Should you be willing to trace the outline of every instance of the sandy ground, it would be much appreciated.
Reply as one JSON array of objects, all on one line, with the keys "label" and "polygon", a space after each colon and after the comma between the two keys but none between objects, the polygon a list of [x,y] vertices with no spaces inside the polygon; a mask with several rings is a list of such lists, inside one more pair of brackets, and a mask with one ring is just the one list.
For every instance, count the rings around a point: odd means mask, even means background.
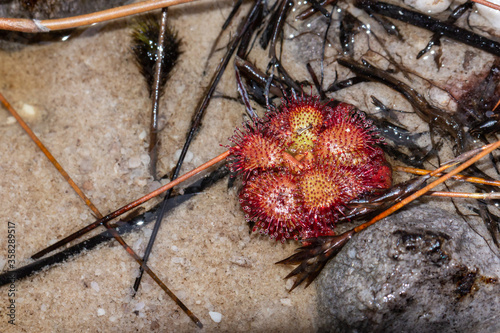
[{"label": "sandy ground", "polygon": [[[15,283],[16,326],[7,325],[8,287],[0,288],[0,330],[4,332],[68,332],[201,331],[290,331],[311,332],[317,329],[316,294],[314,287],[288,292],[290,283],[282,279],[290,269],[273,264],[293,253],[296,243],[281,244],[254,234],[250,235],[237,199],[237,188],[227,190],[227,182],[223,181],[180,207],[168,216],[161,230],[149,265],[201,320],[206,327],[201,330],[146,276],[139,294],[132,299],[131,287],[138,270],[135,263],[117,243],[113,242],[30,278]],[[25,119],[40,138],[103,214],[107,213],[149,192],[154,185],[149,175],[147,148],[149,117],[148,93],[131,54],[129,21],[122,20],[99,29],[94,28],[69,41],[26,47],[16,52],[0,52],[0,90]],[[29,256],[93,221],[93,215],[4,109],[0,112],[0,193],[2,205],[0,212],[0,268],[6,269],[8,221],[16,225],[16,268],[30,262]],[[159,170],[166,174],[175,164],[175,153],[181,148],[194,110],[224,50],[227,34],[218,45],[223,49],[217,51],[205,69],[205,62],[222,23],[231,9],[231,1],[205,1],[201,3],[178,7],[171,11],[172,22],[183,41],[183,54],[167,87],[161,106],[163,112]],[[219,98],[211,102],[201,129],[193,144],[183,169],[187,171],[222,152],[235,127],[243,120],[244,108],[237,102]],[[302,63],[294,69],[297,78],[308,79],[303,63],[308,59],[319,70],[320,36],[303,37],[290,44],[285,64]],[[371,109],[369,95],[376,93],[392,106],[411,109],[406,102],[389,90],[376,91],[373,84],[365,84],[362,89],[373,89],[360,98],[354,91],[337,94],[339,98]],[[468,70],[452,70],[439,84],[448,85],[452,74],[459,78],[484,72],[494,57],[480,53],[476,58],[478,66]],[[126,238],[138,253],[144,250],[151,226]],[[220,93],[237,97],[233,75],[228,72],[218,89]],[[424,59],[416,70],[436,72],[433,59]],[[419,132],[427,127],[416,121],[416,116],[410,115],[404,122]],[[446,44],[445,66],[454,62],[454,49]],[[430,34],[412,46],[412,58],[424,46]],[[222,313],[221,323],[213,322],[209,312]],[[324,82],[330,82],[335,75],[333,66],[327,73]],[[330,48],[327,54],[336,54],[339,50]],[[346,74],[346,69],[339,69],[339,74]]]}]

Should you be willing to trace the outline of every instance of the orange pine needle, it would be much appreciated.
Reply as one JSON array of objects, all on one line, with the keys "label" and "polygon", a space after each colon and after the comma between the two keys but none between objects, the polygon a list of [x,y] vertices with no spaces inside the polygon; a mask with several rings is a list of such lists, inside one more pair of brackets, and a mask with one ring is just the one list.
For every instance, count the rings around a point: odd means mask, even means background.
[{"label": "orange pine needle", "polygon": [[[379,214],[366,223],[364,223],[353,229],[357,233],[363,230],[398,210],[407,204],[425,194],[430,190],[449,179],[468,167],[475,163],[480,159],[500,147],[500,140],[495,143],[482,147],[482,151],[465,162],[452,171],[439,178],[430,184],[399,202],[383,212]],[[441,172],[455,164],[448,163],[434,171],[429,175],[433,176]]]},{"label": "orange pine needle", "polygon": [[477,193],[457,192],[435,191],[431,192],[428,192],[427,195],[439,197],[456,198],[465,198],[481,200],[493,200],[500,199],[500,193],[496,192],[488,193]]},{"label": "orange pine needle", "polygon": [[[95,213],[98,218],[102,218],[103,217],[101,213],[71,178],[41,141],[24,121],[17,112],[10,104],[0,92],[0,101],[14,117],[35,143],[73,189],[85,202],[88,207]],[[104,223],[105,227],[109,230],[112,235],[136,261],[151,277],[162,289],[191,319],[198,327],[202,328],[203,326],[200,321],[157,276],[140,258],[123,239],[116,230],[107,223]]]},{"label": "orange pine needle", "polygon": [[493,111],[495,111],[500,104],[500,99],[499,99],[496,104],[492,110]]},{"label": "orange pine needle", "polygon": [[148,194],[130,203],[99,219],[74,233],[61,240],[41,251],[32,256],[33,259],[37,259],[54,250],[66,244],[101,225],[108,222],[117,217],[146,202],[162,193],[179,184],[200,172],[217,163],[225,159],[230,155],[230,151],[226,151],[213,159],[190,171],[167,184]]},{"label": "orange pine needle", "polygon": [[[500,181],[494,180],[488,180],[483,178],[460,175],[455,175],[457,176],[452,177],[453,179],[463,181],[474,183],[496,186],[500,186]],[[394,170],[409,173],[419,175],[425,175],[431,172],[430,170],[421,169],[409,167],[400,166],[396,166],[392,168]],[[434,176],[442,176],[442,174],[440,173]]]},{"label": "orange pine needle", "polygon": [[294,157],[288,153],[284,151],[283,153],[282,151],[282,155],[285,160],[289,162],[292,167],[299,170],[302,169],[303,169],[303,165]]},{"label": "orange pine needle", "polygon": [[179,4],[197,1],[195,0],[149,0],[97,12],[73,17],[48,20],[39,20],[12,18],[0,18],[0,30],[5,30],[32,33],[46,32],[73,28],[111,20],[125,17]]},{"label": "orange pine needle", "polygon": [[498,10],[500,11],[500,5],[484,0],[471,0],[474,2],[485,6],[493,9]]},{"label": "orange pine needle", "polygon": [[64,169],[57,161],[54,157],[50,152],[35,134],[0,92],[0,101],[16,120],[28,135],[45,155],[49,160],[78,195],[83,199],[85,203],[94,213],[94,214],[100,218],[102,216],[99,211],[92,203],[88,197],[84,194]]}]

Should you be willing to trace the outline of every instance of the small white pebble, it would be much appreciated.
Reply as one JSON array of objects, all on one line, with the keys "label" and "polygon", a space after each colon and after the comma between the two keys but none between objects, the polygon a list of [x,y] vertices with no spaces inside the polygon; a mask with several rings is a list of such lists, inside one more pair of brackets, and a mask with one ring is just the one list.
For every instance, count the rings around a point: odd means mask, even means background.
[{"label": "small white pebble", "polygon": [[148,293],[149,292],[153,289],[153,285],[146,282],[142,282],[141,287],[144,293]]},{"label": "small white pebble", "polygon": [[139,167],[141,164],[141,160],[137,157],[131,157],[128,162],[128,166],[130,169],[134,169]]},{"label": "small white pebble", "polygon": [[41,309],[42,312],[45,312],[47,308],[46,304],[42,304],[40,309]]},{"label": "small white pebble", "polygon": [[281,304],[285,306],[292,306],[292,302],[290,298],[283,298],[281,299],[280,300]]},{"label": "small white pebble", "polygon": [[209,311],[209,314],[212,320],[217,323],[221,322],[222,317],[221,313]]},{"label": "small white pebble", "polygon": [[148,187],[148,191],[151,192],[157,189],[163,185],[161,183],[157,181],[154,181],[150,183]]},{"label": "small white pebble", "polygon": [[101,275],[102,273],[102,271],[100,269],[96,269],[94,274],[97,276]]},{"label": "small white pebble", "polygon": [[293,278],[288,278],[290,279],[287,279],[285,286],[285,287],[289,292],[293,286],[294,282],[295,282]]},{"label": "small white pebble", "polygon": [[244,257],[234,257],[230,259],[230,261],[231,263],[237,265],[241,267],[252,267],[252,265],[248,259]]},{"label": "small white pebble", "polygon": [[139,311],[143,309],[144,309],[145,305],[145,303],[144,302],[140,302],[136,304],[133,311]]},{"label": "small white pebble", "polygon": [[404,2],[408,5],[417,9],[422,12],[430,14],[434,13],[435,14],[440,13],[447,9],[450,5],[452,1],[453,0],[405,0]]},{"label": "small white pebble", "polygon": [[134,251],[135,251],[139,250],[141,243],[142,245],[143,240],[144,239],[140,238],[138,239],[134,242],[134,243],[132,247]]},{"label": "small white pebble", "polygon": [[174,246],[171,246],[172,251],[177,252],[179,250],[177,246],[173,245]]},{"label": "small white pebble", "polygon": [[117,318],[116,316],[113,316],[109,317],[110,322],[116,322]]},{"label": "small white pebble", "polygon": [[152,229],[148,228],[144,228],[143,231],[144,237],[148,238],[149,239],[152,233]]},{"label": "small white pebble", "polygon": [[[192,152],[188,151],[186,154],[184,161],[184,162],[188,163],[191,162],[194,156]],[[176,151],[174,155],[174,160],[178,160],[181,154],[182,150],[180,149]]]},{"label": "small white pebble", "polygon": [[2,270],[7,263],[7,260],[0,257],[0,270]]},{"label": "small white pebble", "polygon": [[6,119],[6,124],[8,125],[16,123],[16,119],[14,117],[10,116]]},{"label": "small white pebble", "polygon": [[139,139],[142,140],[144,140],[146,138],[147,134],[145,130],[143,130],[139,135]]},{"label": "small white pebble", "polygon": [[147,166],[148,164],[149,166],[150,160],[150,156],[147,154],[142,154],[140,157],[140,159],[143,165]]},{"label": "small white pebble", "polygon": [[27,104],[23,104],[21,111],[25,116],[34,116],[36,113],[36,109],[31,105]]},{"label": "small white pebble", "polygon": [[178,257],[174,257],[171,259],[172,263],[179,264],[184,264],[186,260],[185,258]]},{"label": "small white pebble", "polygon": [[101,308],[98,308],[97,313],[98,316],[102,316],[105,315],[105,310]]},{"label": "small white pebble", "polygon": [[91,284],[91,288],[95,290],[97,292],[101,291],[100,290],[98,283],[94,281],[92,281]]},{"label": "small white pebble", "polygon": [[[476,7],[480,15],[490,22],[491,25],[497,29],[500,29],[500,18],[499,11],[496,10],[485,6],[476,4]],[[500,4],[498,0],[488,0],[491,2],[495,4]]]}]

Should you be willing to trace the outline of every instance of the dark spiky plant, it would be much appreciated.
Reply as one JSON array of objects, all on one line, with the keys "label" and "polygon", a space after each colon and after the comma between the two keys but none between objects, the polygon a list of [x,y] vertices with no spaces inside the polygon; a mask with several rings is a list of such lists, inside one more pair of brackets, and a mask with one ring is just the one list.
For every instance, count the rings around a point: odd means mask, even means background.
[{"label": "dark spiky plant", "polygon": [[[150,96],[153,90],[155,69],[156,65],[158,48],[158,40],[160,32],[160,23],[157,16],[152,15],[146,15],[137,20],[134,26],[132,34],[132,50],[135,56],[135,59],[140,69],[142,74],[146,81]],[[164,48],[164,55],[162,61],[162,71],[160,81],[160,91],[162,91],[168,78],[180,55],[180,41],[175,30],[167,26],[165,35]]]}]

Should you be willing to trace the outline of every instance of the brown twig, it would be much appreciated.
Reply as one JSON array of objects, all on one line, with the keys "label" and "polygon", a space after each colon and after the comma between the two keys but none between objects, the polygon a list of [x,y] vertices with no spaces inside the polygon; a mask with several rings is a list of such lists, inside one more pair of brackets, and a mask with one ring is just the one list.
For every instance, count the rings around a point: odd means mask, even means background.
[{"label": "brown twig", "polygon": [[[404,199],[373,218],[369,221],[358,226],[353,230],[357,233],[363,230],[398,210],[407,204],[420,197],[438,185],[446,181],[456,175],[463,170],[475,163],[480,159],[490,153],[494,150],[500,147],[500,140],[495,143],[482,147],[482,151],[465,162],[452,171],[439,178],[425,187]],[[451,161],[429,174],[432,176],[442,172],[453,165],[457,164],[456,160]]]},{"label": "brown twig", "polygon": [[[98,218],[102,219],[103,217],[99,210],[96,207],[71,178],[68,174],[33,132],[16,111],[0,92],[0,101],[15,118],[28,135],[35,143],[63,177],[70,185],[73,189],[85,202],[88,207],[95,213]],[[198,327],[202,328],[203,326],[201,322],[183,303],[158,277],[139,257],[122,238],[117,231],[106,222],[104,222],[105,226],[111,234],[136,261],[151,277],[161,288],[191,319]]]},{"label": "brown twig", "polygon": [[46,20],[39,20],[12,18],[0,18],[0,30],[5,30],[32,33],[46,32],[73,28],[125,17],[175,5],[192,2],[197,0],[150,0],[141,2],[83,15],[65,18]]},{"label": "brown twig", "polygon": [[500,193],[496,192],[488,193],[478,193],[458,192],[436,191],[431,191],[427,193],[427,195],[439,197],[456,198],[464,198],[482,200],[495,200],[500,199]]},{"label": "brown twig", "polygon": [[495,9],[500,11],[500,5],[484,0],[471,0],[474,2],[485,6],[490,8]]},{"label": "brown twig", "polygon": [[158,125],[159,113],[159,102],[161,94],[161,83],[163,59],[165,56],[164,48],[166,31],[167,31],[167,26],[168,8],[164,8],[162,11],[160,29],[157,44],[158,46],[156,64],[155,62],[154,82],[151,95],[152,101],[151,115],[150,134],[149,145],[148,149],[150,157],[150,168],[152,176],[156,180],[158,179],[157,170],[158,148],[158,133],[159,129]]},{"label": "brown twig", "polygon": [[[500,186],[500,181],[494,180],[490,180],[478,177],[467,176],[461,175],[457,175],[451,178],[462,181],[474,183],[489,185],[496,186]],[[431,173],[433,171],[428,170],[409,167],[399,166],[393,166],[393,170],[419,175],[423,175]],[[435,174],[436,178],[442,176],[440,172],[439,174]]]},{"label": "brown twig", "polygon": [[0,92],[0,101],[11,114],[17,121],[23,129],[39,148],[59,172],[72,188],[84,201],[87,206],[93,211],[96,216],[100,217],[100,213],[98,209],[93,205],[89,198],[85,195],[71,178],[69,175],[40,140],[30,128],[24,121],[17,112],[5,98]]},{"label": "brown twig", "polygon": [[154,191],[134,201],[99,219],[83,228],[32,256],[33,259],[37,259],[54,250],[66,244],[101,225],[108,222],[117,217],[144,203],[175,186],[213,165],[223,160],[229,156],[230,151],[226,151],[215,158],[196,168]]}]

